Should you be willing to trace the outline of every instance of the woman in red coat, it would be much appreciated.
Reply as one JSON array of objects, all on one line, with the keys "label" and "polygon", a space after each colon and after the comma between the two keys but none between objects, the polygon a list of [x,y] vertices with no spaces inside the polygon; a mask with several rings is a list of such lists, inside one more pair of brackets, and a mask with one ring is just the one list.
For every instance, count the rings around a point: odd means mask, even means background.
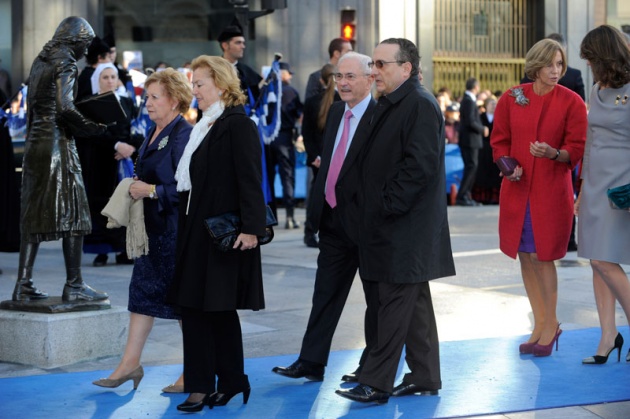
[{"label": "woman in red coat", "polygon": [[556,315],[557,295],[557,274],[554,261],[565,256],[571,230],[574,198],[570,172],[583,156],[587,124],[585,104],[577,94],[557,84],[566,71],[566,55],[560,44],[550,39],[544,39],[535,44],[526,55],[525,74],[535,82],[513,87],[498,102],[491,140],[494,161],[503,156],[511,156],[519,162],[513,174],[505,176],[501,187],[499,225],[500,248],[507,255],[515,259],[518,253],[524,285],[531,305],[534,318],[534,329],[528,341],[519,346],[520,353],[548,357],[561,332]]}]

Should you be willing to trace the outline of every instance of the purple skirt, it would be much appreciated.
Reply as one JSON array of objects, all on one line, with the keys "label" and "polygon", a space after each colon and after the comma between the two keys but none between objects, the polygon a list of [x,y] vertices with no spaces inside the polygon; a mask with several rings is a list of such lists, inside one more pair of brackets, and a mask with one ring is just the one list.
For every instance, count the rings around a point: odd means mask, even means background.
[{"label": "purple skirt", "polygon": [[520,243],[518,251],[528,253],[536,253],[536,249],[534,239],[529,202],[527,204],[525,217],[523,225]]}]

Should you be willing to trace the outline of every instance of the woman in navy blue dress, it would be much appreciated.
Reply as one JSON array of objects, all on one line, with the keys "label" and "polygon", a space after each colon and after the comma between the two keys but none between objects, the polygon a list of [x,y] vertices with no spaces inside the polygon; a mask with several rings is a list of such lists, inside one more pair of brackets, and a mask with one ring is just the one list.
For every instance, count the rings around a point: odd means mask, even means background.
[{"label": "woman in navy blue dress", "polygon": [[[180,319],[173,308],[163,301],[172,281],[175,262],[175,250],[179,199],[174,174],[190,135],[192,127],[182,116],[188,109],[192,100],[192,92],[190,83],[183,74],[170,68],[152,75],[144,82],[147,98],[147,111],[154,125],[138,152],[136,163],[136,181],[130,186],[129,193],[133,199],[142,199],[144,204],[144,219],[149,242],[149,253],[136,259],[130,284],[128,308],[131,313],[128,339],[123,357],[117,368],[109,377],[95,381],[95,385],[106,387],[117,387],[126,381],[133,380],[135,389],[144,375],[140,360],[141,354],[156,317],[168,319]],[[175,385],[184,387],[182,376]]]}]

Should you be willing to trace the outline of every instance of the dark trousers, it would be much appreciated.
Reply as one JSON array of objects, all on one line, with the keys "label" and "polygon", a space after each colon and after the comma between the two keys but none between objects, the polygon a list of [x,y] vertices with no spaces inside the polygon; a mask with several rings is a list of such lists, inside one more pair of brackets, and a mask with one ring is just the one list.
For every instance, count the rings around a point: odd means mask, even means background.
[{"label": "dark trousers", "polygon": [[[310,205],[306,205],[306,220],[304,224],[304,230],[305,236],[313,235],[315,232],[310,221],[309,216],[309,209]],[[313,188],[316,180],[319,169],[313,166],[310,166],[312,173],[312,177],[311,181],[309,185],[309,200],[311,199],[312,195]]]},{"label": "dark trousers", "polygon": [[475,181],[478,165],[478,159],[479,149],[465,146],[460,146],[460,150],[464,164],[463,178],[460,184],[457,196],[457,200],[465,200],[471,198],[471,192]]},{"label": "dark trousers", "polygon": [[[321,219],[319,233],[320,234],[318,264],[312,301],[312,307],[300,354],[301,359],[325,365],[327,364],[333,336],[341,315],[359,265],[358,248],[346,235],[335,209],[331,209],[329,205],[325,203]],[[367,305],[364,321],[364,328],[366,343],[366,347],[362,355],[361,360],[365,358],[376,338],[376,322],[377,312],[374,308],[378,301],[377,290],[363,282]]]},{"label": "dark trousers", "polygon": [[277,166],[283,190],[283,203],[287,209],[294,208],[295,204],[294,192],[295,186],[295,166],[296,164],[295,149],[293,142],[293,136],[292,132],[285,132],[281,131],[276,139],[270,144],[273,160],[273,166]]},{"label": "dark trousers", "polygon": [[184,378],[185,392],[210,394],[216,391],[223,393],[239,392],[249,387],[248,379],[244,372],[244,359],[241,328],[237,311],[211,312],[182,308],[182,324],[184,355]]},{"label": "dark trousers", "polygon": [[403,346],[406,351],[406,361],[410,371],[403,379],[404,383],[415,384],[427,390],[441,389],[441,380],[439,350],[439,343],[430,290],[428,282],[413,284],[400,284],[373,282],[369,285],[377,288],[379,297],[377,341],[368,355],[359,378],[359,382],[387,392],[392,392]]}]

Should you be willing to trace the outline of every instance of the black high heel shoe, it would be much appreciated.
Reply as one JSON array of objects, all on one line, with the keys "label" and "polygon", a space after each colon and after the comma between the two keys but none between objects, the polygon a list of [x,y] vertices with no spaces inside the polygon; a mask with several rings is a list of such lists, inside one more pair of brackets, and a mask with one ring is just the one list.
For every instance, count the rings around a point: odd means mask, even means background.
[{"label": "black high heel shoe", "polygon": [[209,403],[213,406],[224,406],[236,395],[243,392],[243,404],[247,404],[251,391],[251,386],[241,391],[232,393],[222,393],[216,392],[211,395]]},{"label": "black high heel shoe", "polygon": [[611,352],[613,352],[616,348],[618,351],[618,362],[620,361],[620,357],[621,349],[623,345],[624,341],[622,336],[619,332],[614,341],[614,345],[608,352],[605,356],[596,355],[589,357],[583,359],[582,364],[604,364],[606,363]]},{"label": "black high heel shoe", "polygon": [[213,393],[211,394],[205,395],[202,399],[196,402],[191,402],[187,401],[177,406],[177,410],[185,412],[200,412],[206,404],[211,410],[213,407],[211,400],[212,396],[217,393]]}]

